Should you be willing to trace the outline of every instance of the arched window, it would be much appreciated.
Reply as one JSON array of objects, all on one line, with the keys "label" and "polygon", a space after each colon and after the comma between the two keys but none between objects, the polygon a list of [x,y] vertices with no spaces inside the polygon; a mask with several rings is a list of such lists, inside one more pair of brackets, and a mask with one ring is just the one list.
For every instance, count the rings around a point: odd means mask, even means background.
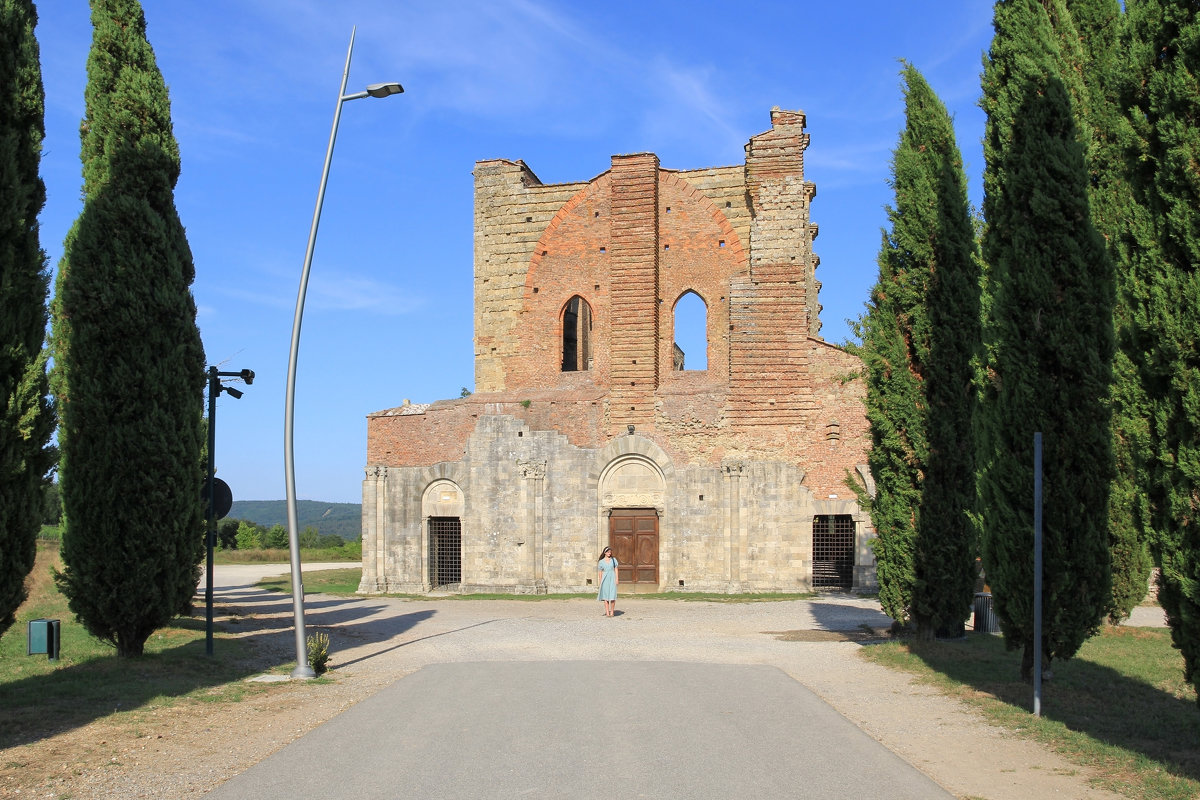
[{"label": "arched window", "polygon": [[563,311],[562,368],[563,372],[589,370],[592,362],[591,342],[592,316],[590,305],[581,297],[576,294],[567,303]]},{"label": "arched window", "polygon": [[707,335],[707,307],[703,299],[695,292],[688,290],[677,300],[674,309],[674,348],[673,369],[680,370],[703,371],[707,369],[708,342]]}]

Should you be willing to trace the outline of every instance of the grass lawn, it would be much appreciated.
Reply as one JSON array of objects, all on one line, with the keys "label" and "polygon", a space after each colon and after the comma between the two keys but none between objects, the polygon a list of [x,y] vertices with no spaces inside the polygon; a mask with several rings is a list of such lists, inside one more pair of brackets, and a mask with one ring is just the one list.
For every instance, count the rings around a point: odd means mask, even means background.
[{"label": "grass lawn", "polygon": [[[52,581],[51,568],[62,568],[56,541],[40,544],[36,565],[28,580],[29,597],[17,612],[17,621],[0,639],[0,749],[16,746],[111,715],[127,715],[134,725],[138,714],[182,702],[200,703],[239,700],[248,694],[267,690],[264,684],[247,684],[240,680],[260,670],[247,669],[248,648],[243,642],[214,636],[214,657],[205,655],[205,628],[202,605],[197,608],[198,617],[180,617],[150,636],[141,659],[119,659],[112,647],[92,637],[75,619]],[[27,655],[26,621],[41,618],[59,619],[61,624],[61,658],[54,663],[44,655]]]},{"label": "grass lawn", "polygon": [[[767,593],[732,595],[728,594],[699,592],[692,593],[678,592],[626,595],[626,598],[734,603],[770,602],[811,599],[818,596],[812,593]],[[304,573],[303,581],[305,593],[321,593],[339,595],[355,595],[361,578],[361,567],[343,569],[321,570]],[[426,600],[505,600],[534,601],[595,598],[595,591],[579,593],[560,593],[544,595],[495,593],[453,594],[432,596],[424,595],[386,595],[394,597],[411,597]],[[290,594],[291,588],[290,574],[261,580],[258,585],[268,590]]]},{"label": "grass lawn", "polygon": [[1171,645],[1168,629],[1105,627],[1071,661],[1053,663],[1054,678],[1043,686],[1041,719],[1032,716],[1032,687],[1019,680],[1020,651],[1006,651],[1001,636],[970,635],[965,642],[895,642],[864,648],[864,656],[876,663],[913,673],[946,693],[978,707],[992,722],[1050,746],[1068,759],[1098,771],[1103,786],[1127,797],[1179,800],[1200,797],[1200,713],[1193,688],[1183,680],[1183,658]]}]

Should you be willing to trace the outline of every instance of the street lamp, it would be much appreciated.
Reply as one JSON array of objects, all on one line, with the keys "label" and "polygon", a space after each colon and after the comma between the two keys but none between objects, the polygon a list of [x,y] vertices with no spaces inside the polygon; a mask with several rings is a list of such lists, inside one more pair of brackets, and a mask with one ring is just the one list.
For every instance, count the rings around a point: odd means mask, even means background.
[{"label": "street lamp", "polygon": [[291,675],[295,678],[315,678],[315,671],[308,665],[305,632],[302,579],[299,546],[293,447],[295,379],[298,356],[298,348],[304,304],[314,248],[333,151],[339,124],[342,104],[346,101],[368,97],[386,97],[404,92],[400,83],[371,84],[364,91],[346,94],[356,27],[352,32],[339,93],[309,236],[299,288],[291,339],[286,392],[284,453],[287,508],[297,664]]},{"label": "street lamp", "polygon": [[219,509],[218,491],[225,492],[224,499],[231,502],[232,498],[226,485],[215,477],[216,404],[217,397],[224,392],[239,400],[244,394],[234,387],[222,384],[221,377],[239,378],[247,385],[252,385],[255,375],[252,370],[244,369],[237,372],[223,372],[211,365],[207,372],[208,381],[207,470],[205,491],[206,521],[206,655],[213,656],[213,602],[214,580],[214,549],[216,542],[216,520],[229,512],[228,504]]}]

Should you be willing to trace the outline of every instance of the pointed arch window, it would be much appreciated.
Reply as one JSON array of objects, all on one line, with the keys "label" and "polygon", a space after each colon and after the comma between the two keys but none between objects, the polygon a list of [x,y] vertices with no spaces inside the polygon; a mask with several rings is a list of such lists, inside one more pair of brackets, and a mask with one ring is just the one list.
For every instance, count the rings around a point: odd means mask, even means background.
[{"label": "pointed arch window", "polygon": [[674,349],[673,366],[675,370],[703,371],[707,369],[708,346],[707,327],[707,306],[702,297],[694,291],[690,290],[681,295],[676,302],[673,312],[674,322]]},{"label": "pointed arch window", "polygon": [[592,363],[592,328],[593,322],[591,306],[582,297],[575,295],[567,303],[563,310],[562,323],[562,367],[562,372],[590,370]]}]

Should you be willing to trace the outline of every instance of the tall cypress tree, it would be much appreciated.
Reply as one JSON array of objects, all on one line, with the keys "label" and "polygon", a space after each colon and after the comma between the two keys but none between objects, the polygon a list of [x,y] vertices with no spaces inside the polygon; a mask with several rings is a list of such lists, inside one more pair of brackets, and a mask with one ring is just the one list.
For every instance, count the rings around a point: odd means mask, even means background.
[{"label": "tall cypress tree", "polygon": [[979,496],[985,564],[1007,646],[1023,649],[1022,676],[1029,678],[1033,665],[1033,434],[1044,433],[1042,647],[1045,659],[1070,658],[1097,628],[1110,598],[1110,562],[1107,531],[1109,485],[1113,475],[1109,399],[1114,341],[1112,318],[1114,290],[1111,264],[1090,216],[1084,142],[1076,123],[1072,100],[1084,94],[1063,43],[1054,26],[1071,23],[1060,0],[1001,0],[995,4],[995,35],[985,64],[983,105],[987,115],[983,253],[987,266],[984,333],[986,368],[978,415]]},{"label": "tall cypress tree", "polygon": [[867,406],[873,446],[868,458],[877,489],[871,505],[882,606],[896,621],[914,620],[921,637],[930,639],[938,629],[957,627],[969,613],[974,581],[975,538],[969,515],[975,495],[972,437],[973,360],[979,340],[979,272],[962,162],[948,112],[916,68],[904,65],[906,124],[893,158],[895,205],[887,210],[892,231],[885,232],[879,258],[879,277],[861,328],[868,387]]},{"label": "tall cypress tree", "polygon": [[1144,488],[1149,481],[1145,466],[1149,458],[1148,404],[1133,362],[1138,356],[1130,331],[1129,297],[1132,262],[1138,251],[1133,245],[1131,224],[1140,211],[1132,194],[1123,145],[1129,134],[1129,122],[1122,110],[1119,94],[1124,67],[1120,37],[1125,18],[1118,0],[1066,0],[1082,49],[1083,62],[1079,69],[1086,89],[1086,105],[1082,110],[1089,122],[1091,138],[1088,144],[1089,202],[1094,224],[1105,239],[1114,272],[1117,290],[1114,314],[1117,348],[1114,354],[1112,405],[1113,445],[1116,471],[1110,494],[1109,529],[1112,566],[1112,595],[1107,615],[1114,624],[1127,617],[1146,595],[1151,563],[1148,546],[1150,531],[1149,502]]},{"label": "tall cypress tree", "polygon": [[146,37],[145,16],[137,0],[91,0],[93,40],[88,62],[85,118],[81,127],[85,208],[66,239],[53,307],[54,385],[60,410],[61,482],[65,521],[62,553],[65,569],[57,579],[76,616],[94,636],[113,643],[122,657],[140,655],[148,635],[189,606],[198,579],[202,529],[200,500],[204,361],[190,288],[194,273],[191,255],[172,197],[181,166],[172,130],[167,90]]},{"label": "tall cypress tree", "polygon": [[48,442],[54,426],[54,415],[48,399],[44,341],[47,316],[48,277],[38,235],[38,215],[45,202],[45,189],[38,172],[44,129],[44,96],[34,29],[37,17],[31,0],[0,0],[0,636],[13,624],[15,612],[26,596],[25,579],[33,567],[42,513],[44,486],[56,454]]},{"label": "tall cypress tree", "polygon": [[1200,146],[1200,8],[1196,3],[1159,0],[1127,0],[1129,73],[1125,88],[1133,126],[1130,154],[1134,195],[1145,212],[1137,220],[1136,240],[1139,246],[1131,283],[1133,339],[1139,373],[1149,401],[1152,448],[1150,493],[1153,506],[1153,547],[1161,568],[1159,599],[1167,615],[1175,645],[1183,652],[1186,678],[1200,688],[1200,381],[1200,181],[1197,176]]}]

